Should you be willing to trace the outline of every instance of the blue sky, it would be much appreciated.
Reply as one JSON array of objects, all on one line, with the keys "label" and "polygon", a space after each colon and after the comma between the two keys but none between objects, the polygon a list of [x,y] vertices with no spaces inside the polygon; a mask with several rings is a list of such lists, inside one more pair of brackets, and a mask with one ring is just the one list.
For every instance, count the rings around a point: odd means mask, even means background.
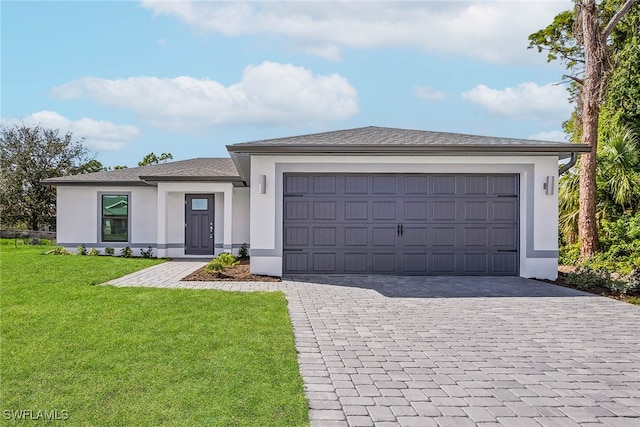
[{"label": "blue sky", "polygon": [[557,13],[572,7],[572,1],[445,2],[441,1],[360,1],[329,2],[147,1],[2,2],[1,113],[3,125],[38,123],[80,136],[104,165],[135,165],[148,152],[171,152],[176,160],[197,157],[227,157],[225,144],[372,125],[510,137],[562,140],[561,124],[572,111],[562,81],[562,65],[546,63],[545,55],[527,49],[527,35],[549,24]]}]

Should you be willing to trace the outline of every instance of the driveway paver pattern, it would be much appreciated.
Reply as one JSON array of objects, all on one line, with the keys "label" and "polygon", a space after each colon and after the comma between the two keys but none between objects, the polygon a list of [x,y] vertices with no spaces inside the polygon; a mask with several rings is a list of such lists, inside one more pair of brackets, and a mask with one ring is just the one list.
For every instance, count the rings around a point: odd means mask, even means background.
[{"label": "driveway paver pattern", "polygon": [[280,283],[181,282],[177,279],[202,266],[203,262],[173,261],[109,282],[117,286],[151,286],[244,291],[263,290],[281,290],[287,295],[312,426],[640,426],[640,307],[536,281],[511,277],[419,277],[353,276],[293,277]]}]

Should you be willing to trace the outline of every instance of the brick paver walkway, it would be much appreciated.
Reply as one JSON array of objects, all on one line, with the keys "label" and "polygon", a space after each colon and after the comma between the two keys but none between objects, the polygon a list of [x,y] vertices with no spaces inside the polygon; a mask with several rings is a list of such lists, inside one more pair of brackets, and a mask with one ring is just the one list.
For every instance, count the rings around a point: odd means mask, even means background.
[{"label": "brick paver walkway", "polygon": [[179,282],[179,278],[202,266],[203,262],[173,261],[109,282],[118,286],[151,286],[235,290],[282,290],[287,296],[313,426],[629,426],[640,426],[640,307],[538,282],[518,278],[348,277],[300,277],[279,283]]}]

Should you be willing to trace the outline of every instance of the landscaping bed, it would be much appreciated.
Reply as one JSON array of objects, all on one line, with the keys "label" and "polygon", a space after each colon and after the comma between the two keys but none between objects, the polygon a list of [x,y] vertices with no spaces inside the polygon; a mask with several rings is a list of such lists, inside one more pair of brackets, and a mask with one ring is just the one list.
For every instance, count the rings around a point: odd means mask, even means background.
[{"label": "landscaping bed", "polygon": [[602,296],[637,305],[640,305],[640,296],[632,292],[631,294],[619,291],[623,288],[624,275],[614,273],[610,275],[605,274],[601,271],[583,270],[574,266],[559,266],[558,277],[556,280],[541,280],[541,281]]},{"label": "landscaping bed", "polygon": [[250,263],[248,259],[242,259],[238,265],[226,268],[223,272],[217,273],[207,271],[205,266],[190,274],[181,280],[184,281],[217,281],[240,282],[281,282],[280,278],[271,276],[250,274]]}]

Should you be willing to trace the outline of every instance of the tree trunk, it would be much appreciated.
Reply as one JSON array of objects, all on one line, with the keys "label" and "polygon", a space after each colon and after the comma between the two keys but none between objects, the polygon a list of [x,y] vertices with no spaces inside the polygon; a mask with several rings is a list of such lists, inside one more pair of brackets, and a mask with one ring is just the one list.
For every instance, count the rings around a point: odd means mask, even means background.
[{"label": "tree trunk", "polygon": [[581,94],[582,100],[582,129],[583,143],[591,147],[591,153],[582,155],[580,164],[579,211],[578,228],[581,258],[589,258],[595,255],[599,246],[596,218],[596,161],[598,130],[599,107],[601,83],[604,75],[604,45],[598,24],[596,0],[585,0],[580,3],[580,8],[585,58],[585,76]]}]

